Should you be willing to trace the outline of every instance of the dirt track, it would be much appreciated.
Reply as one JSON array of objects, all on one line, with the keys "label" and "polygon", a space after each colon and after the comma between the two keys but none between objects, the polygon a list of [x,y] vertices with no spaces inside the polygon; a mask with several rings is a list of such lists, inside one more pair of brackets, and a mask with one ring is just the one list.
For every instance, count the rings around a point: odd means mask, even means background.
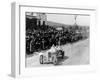
[{"label": "dirt track", "polygon": [[[61,63],[60,61],[61,65],[80,65],[89,64],[89,39],[81,41],[71,44],[68,44],[64,46],[62,46],[64,51],[65,51],[65,56],[63,61],[62,59]],[[52,66],[54,64],[43,64],[41,65],[39,62],[39,55],[34,55],[36,56],[28,57],[26,59],[26,67],[42,66]]]}]

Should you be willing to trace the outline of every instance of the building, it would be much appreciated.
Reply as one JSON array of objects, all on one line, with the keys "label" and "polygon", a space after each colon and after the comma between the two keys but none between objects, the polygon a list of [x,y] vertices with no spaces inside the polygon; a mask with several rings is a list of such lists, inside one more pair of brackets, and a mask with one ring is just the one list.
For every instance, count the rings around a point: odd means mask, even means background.
[{"label": "building", "polygon": [[27,18],[38,20],[36,21],[37,23],[35,24],[40,25],[46,25],[47,23],[47,17],[45,13],[37,13],[31,12],[27,12],[26,14]]}]

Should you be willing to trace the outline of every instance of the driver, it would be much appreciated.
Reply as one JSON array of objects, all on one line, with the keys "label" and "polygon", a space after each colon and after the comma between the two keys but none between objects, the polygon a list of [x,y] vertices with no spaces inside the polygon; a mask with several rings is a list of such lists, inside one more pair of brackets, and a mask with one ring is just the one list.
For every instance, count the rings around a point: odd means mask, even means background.
[{"label": "driver", "polygon": [[54,43],[49,51],[48,49],[48,52],[55,53],[56,51],[56,46],[55,48]]},{"label": "driver", "polygon": [[55,46],[53,44],[50,50],[48,50],[48,61],[51,61],[52,58],[51,57],[52,54],[56,53],[57,50]]}]

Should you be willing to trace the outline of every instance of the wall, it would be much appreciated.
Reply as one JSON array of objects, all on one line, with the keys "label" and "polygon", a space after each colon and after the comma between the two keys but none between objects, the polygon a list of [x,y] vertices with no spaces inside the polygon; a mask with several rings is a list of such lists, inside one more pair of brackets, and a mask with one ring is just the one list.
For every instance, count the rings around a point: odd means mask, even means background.
[{"label": "wall", "polygon": [[[74,5],[83,6],[81,5],[85,6],[86,4],[87,8],[90,6],[95,6],[97,9],[97,17],[96,15],[97,19],[97,23],[95,27],[94,33],[96,33],[94,37],[95,43],[95,54],[97,55],[95,55],[97,71],[95,72],[79,73],[75,74],[77,73],[70,74],[72,73],[61,75],[57,76],[59,75],[49,76],[51,75],[45,76],[36,76],[28,78],[20,78],[23,80],[100,80],[99,73],[100,75],[100,57],[99,59],[100,55],[99,45],[100,43],[100,35],[99,37],[100,31],[99,32],[100,28],[100,22],[99,24],[100,18],[100,1],[98,0],[15,0],[18,1],[31,2],[32,4],[32,1],[34,5],[39,5],[43,6],[45,4],[47,6],[53,6],[57,7],[58,6],[62,7],[66,7],[66,5]],[[11,2],[16,1],[14,0],[1,0],[0,3],[0,80],[14,80],[12,79],[14,78],[10,77],[11,57]],[[19,78],[18,80],[20,80]]]}]

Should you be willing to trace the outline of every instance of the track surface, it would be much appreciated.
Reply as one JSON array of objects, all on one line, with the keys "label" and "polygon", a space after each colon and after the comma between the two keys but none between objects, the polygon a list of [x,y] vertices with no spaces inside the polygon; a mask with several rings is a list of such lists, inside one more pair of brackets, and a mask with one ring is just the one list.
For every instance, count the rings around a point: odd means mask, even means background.
[{"label": "track surface", "polygon": [[[82,65],[89,64],[89,39],[85,39],[87,40],[79,41],[77,42],[72,44],[68,44],[64,46],[62,46],[62,47],[65,52],[65,56],[63,60],[59,60],[59,65]],[[35,56],[27,57],[26,60],[26,67],[31,67],[38,66],[36,67],[41,66],[53,66],[53,64],[40,64],[39,61],[39,55],[33,55]]]}]

